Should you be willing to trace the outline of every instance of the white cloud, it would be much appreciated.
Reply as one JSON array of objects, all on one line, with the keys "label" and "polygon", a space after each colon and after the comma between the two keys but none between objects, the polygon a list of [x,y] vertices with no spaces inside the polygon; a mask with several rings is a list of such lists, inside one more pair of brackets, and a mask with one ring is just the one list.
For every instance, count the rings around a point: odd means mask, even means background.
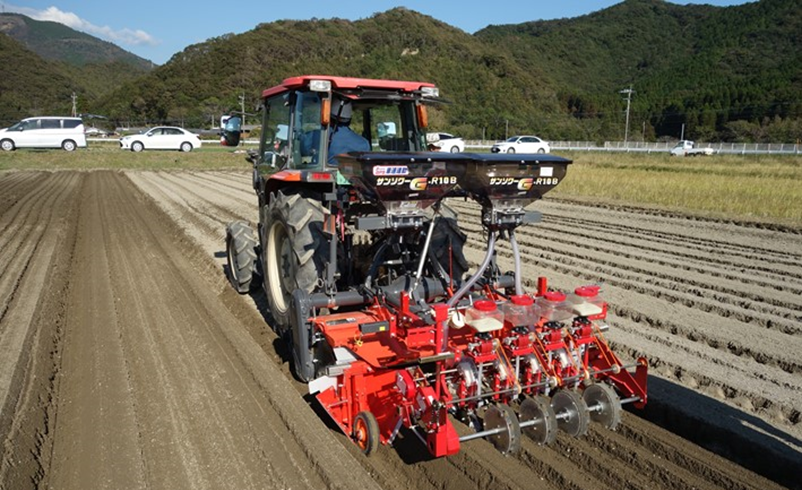
[{"label": "white cloud", "polygon": [[3,11],[20,13],[36,20],[57,22],[72,28],[118,44],[137,46],[146,45],[153,46],[158,45],[159,41],[145,31],[126,28],[115,30],[108,26],[97,26],[83,19],[71,12],[65,12],[53,6],[43,10],[39,10],[26,7],[20,7],[0,2]]}]

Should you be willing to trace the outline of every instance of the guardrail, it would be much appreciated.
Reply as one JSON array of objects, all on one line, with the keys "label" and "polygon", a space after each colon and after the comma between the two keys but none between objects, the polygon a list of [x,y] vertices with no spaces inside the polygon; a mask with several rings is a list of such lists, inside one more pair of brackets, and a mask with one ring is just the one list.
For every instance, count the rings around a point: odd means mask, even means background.
[{"label": "guardrail", "polygon": [[[655,153],[668,152],[675,146],[677,142],[623,142],[607,141],[601,144],[590,141],[550,141],[549,144],[552,150],[592,151],[615,152],[632,152]],[[710,143],[698,142],[695,147],[700,148],[711,147],[715,153],[730,154],[780,154],[797,155],[802,154],[802,144],[760,143]],[[465,148],[478,149],[489,149],[495,142],[476,140],[467,140]]]}]

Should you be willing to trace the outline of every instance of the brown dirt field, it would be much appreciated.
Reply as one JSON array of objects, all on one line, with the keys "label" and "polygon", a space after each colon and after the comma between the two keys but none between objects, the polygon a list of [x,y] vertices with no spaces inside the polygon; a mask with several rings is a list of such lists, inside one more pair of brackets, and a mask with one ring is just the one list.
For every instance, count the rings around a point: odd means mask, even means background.
[{"label": "brown dirt field", "polygon": [[[545,214],[543,222],[518,231],[527,277],[548,276],[553,287],[566,290],[585,283],[599,283],[612,306],[610,340],[625,360],[646,354],[652,365],[647,410],[626,412],[616,432],[593,427],[586,437],[574,440],[561,434],[555,444],[544,449],[525,439],[520,455],[503,457],[486,441],[467,442],[454,458],[431,460],[417,440],[409,435],[367,459],[325,417],[289,373],[283,347],[267,324],[263,294],[237,295],[224,279],[224,226],[233,219],[257,220],[249,172],[93,172],[7,172],[0,177],[0,489],[55,488],[259,488],[514,489],[518,488],[741,489],[801,488],[802,450],[802,361],[802,235],[795,231],[696,218],[641,209],[604,207],[549,199],[534,206]],[[483,250],[476,206],[460,201],[451,202],[470,237],[467,256],[476,265]],[[501,267],[510,268],[508,249],[501,249]]]}]

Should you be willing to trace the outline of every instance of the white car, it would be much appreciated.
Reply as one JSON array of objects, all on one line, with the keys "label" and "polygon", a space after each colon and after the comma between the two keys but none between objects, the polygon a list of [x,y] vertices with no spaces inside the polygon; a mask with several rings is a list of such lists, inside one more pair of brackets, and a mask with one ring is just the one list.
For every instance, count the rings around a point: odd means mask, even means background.
[{"label": "white car", "polygon": [[0,149],[7,151],[12,151],[18,148],[61,148],[67,151],[73,151],[77,148],[86,148],[86,141],[82,119],[77,117],[31,117],[23,120],[6,129],[0,129]]},{"label": "white car", "polygon": [[550,146],[547,142],[535,136],[514,136],[507,139],[506,141],[494,144],[490,151],[494,153],[550,153]]},{"label": "white car", "polygon": [[454,136],[454,135],[447,133],[434,133],[437,135],[436,140],[433,145],[439,148],[439,151],[454,153],[464,152],[465,148],[465,142],[463,138]]},{"label": "white car", "polygon": [[167,126],[155,127],[142,134],[126,136],[120,138],[120,145],[121,149],[129,149],[135,152],[140,152],[146,149],[161,150],[179,150],[183,152],[188,152],[201,147],[201,141],[198,136],[182,128]]}]

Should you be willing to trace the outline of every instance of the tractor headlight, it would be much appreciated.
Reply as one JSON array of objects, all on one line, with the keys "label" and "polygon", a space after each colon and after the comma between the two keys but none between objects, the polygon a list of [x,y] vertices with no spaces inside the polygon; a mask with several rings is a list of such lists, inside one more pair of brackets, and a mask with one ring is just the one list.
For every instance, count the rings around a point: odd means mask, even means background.
[{"label": "tractor headlight", "polygon": [[310,80],[309,87],[311,91],[320,92],[329,92],[331,89],[331,81],[327,80]]},{"label": "tractor headlight", "polygon": [[421,88],[421,93],[424,97],[428,97],[435,98],[439,97],[439,89],[436,87],[430,87],[426,86]]}]

